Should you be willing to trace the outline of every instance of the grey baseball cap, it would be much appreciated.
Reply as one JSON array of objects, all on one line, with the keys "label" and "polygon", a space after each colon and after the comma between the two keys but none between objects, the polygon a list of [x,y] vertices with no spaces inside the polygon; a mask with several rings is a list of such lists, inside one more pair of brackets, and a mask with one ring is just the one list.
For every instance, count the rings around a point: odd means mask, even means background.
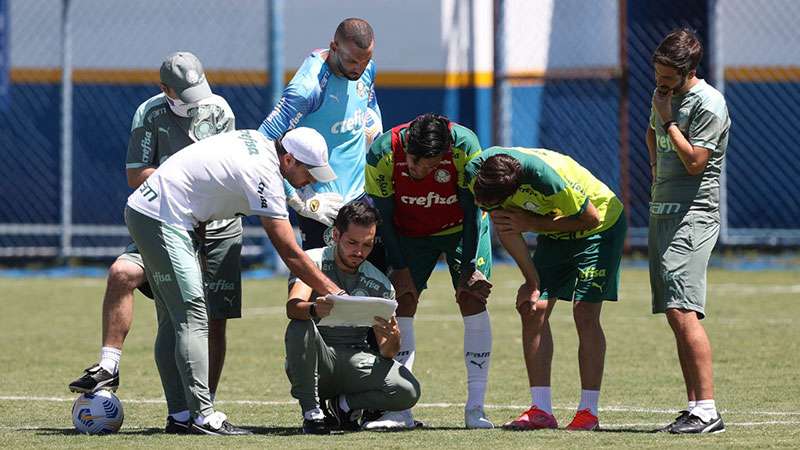
[{"label": "grey baseball cap", "polygon": [[160,69],[160,81],[164,84],[175,90],[179,98],[186,103],[195,103],[212,95],[212,92],[208,83],[200,60],[194,54],[187,52],[177,52],[168,56],[163,62]]}]

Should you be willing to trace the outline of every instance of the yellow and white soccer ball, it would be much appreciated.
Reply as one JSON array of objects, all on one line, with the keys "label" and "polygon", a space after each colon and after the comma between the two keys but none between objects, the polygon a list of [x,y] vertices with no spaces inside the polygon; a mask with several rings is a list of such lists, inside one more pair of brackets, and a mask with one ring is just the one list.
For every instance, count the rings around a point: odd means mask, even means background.
[{"label": "yellow and white soccer ball", "polygon": [[123,422],[124,416],[123,408],[121,402],[112,392],[105,390],[101,390],[91,394],[86,393],[81,395],[74,401],[72,409],[72,417],[73,423],[77,431],[84,434],[96,435],[116,433],[120,428]]}]

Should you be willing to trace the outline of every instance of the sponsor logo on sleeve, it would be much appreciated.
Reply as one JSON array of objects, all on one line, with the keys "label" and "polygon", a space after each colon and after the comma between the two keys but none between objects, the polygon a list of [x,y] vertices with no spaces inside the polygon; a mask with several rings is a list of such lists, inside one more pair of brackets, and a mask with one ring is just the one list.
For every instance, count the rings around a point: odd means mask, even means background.
[{"label": "sponsor logo on sleeve", "polygon": [[262,181],[259,181],[257,189],[257,192],[259,196],[260,202],[260,206],[263,210],[264,209],[268,208],[269,205],[264,195],[264,192],[266,188],[266,184]]},{"label": "sponsor logo on sleeve", "polygon": [[153,201],[158,198],[158,194],[150,185],[146,179],[138,189],[138,192],[148,201]]}]

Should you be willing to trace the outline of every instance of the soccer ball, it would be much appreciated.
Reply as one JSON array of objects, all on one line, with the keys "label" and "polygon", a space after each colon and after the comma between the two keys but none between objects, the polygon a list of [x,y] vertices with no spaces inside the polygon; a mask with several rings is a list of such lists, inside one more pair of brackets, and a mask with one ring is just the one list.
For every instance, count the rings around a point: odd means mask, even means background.
[{"label": "soccer ball", "polygon": [[74,401],[72,409],[72,418],[74,426],[80,433],[93,435],[100,434],[108,434],[117,432],[120,428],[122,424],[124,416],[123,409],[121,402],[112,392],[105,390],[101,390],[92,394],[86,393],[81,395]]}]

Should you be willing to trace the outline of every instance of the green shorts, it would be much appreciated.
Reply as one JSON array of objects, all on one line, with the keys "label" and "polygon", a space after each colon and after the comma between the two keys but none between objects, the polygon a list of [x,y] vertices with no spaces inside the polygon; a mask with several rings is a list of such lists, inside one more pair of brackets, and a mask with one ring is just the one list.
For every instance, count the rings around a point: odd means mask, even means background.
[{"label": "green shorts", "polygon": [[653,313],[663,313],[668,309],[682,309],[696,311],[701,319],[705,316],[707,266],[720,231],[719,214],[699,211],[690,211],[684,214],[650,216],[648,243],[649,251],[649,263]]},{"label": "green shorts", "polygon": [[[219,239],[206,239],[205,246],[207,265],[204,276],[209,319],[216,319],[241,318],[242,291],[241,270],[241,255],[242,238],[240,234],[235,236]],[[123,254],[117,258],[136,264],[144,270],[144,263],[138,248],[135,243],[130,243]],[[154,298],[149,282],[145,282],[137,288],[150,299]]]},{"label": "green shorts", "polygon": [[[398,239],[403,255],[410,270],[413,281],[419,294],[427,287],[426,283],[430,277],[442,253],[445,254],[453,286],[456,287],[460,276],[460,268],[462,260],[462,232],[458,232],[447,235],[420,237],[407,237],[399,236]],[[480,225],[476,267],[488,280],[491,275],[492,260],[490,227],[488,215],[484,215]]]},{"label": "green shorts", "polygon": [[580,239],[555,239],[539,234],[533,261],[540,278],[540,296],[541,300],[556,299],[594,303],[605,301],[616,301],[618,297],[620,267],[627,228],[626,218],[623,212],[613,226],[599,233]]}]

